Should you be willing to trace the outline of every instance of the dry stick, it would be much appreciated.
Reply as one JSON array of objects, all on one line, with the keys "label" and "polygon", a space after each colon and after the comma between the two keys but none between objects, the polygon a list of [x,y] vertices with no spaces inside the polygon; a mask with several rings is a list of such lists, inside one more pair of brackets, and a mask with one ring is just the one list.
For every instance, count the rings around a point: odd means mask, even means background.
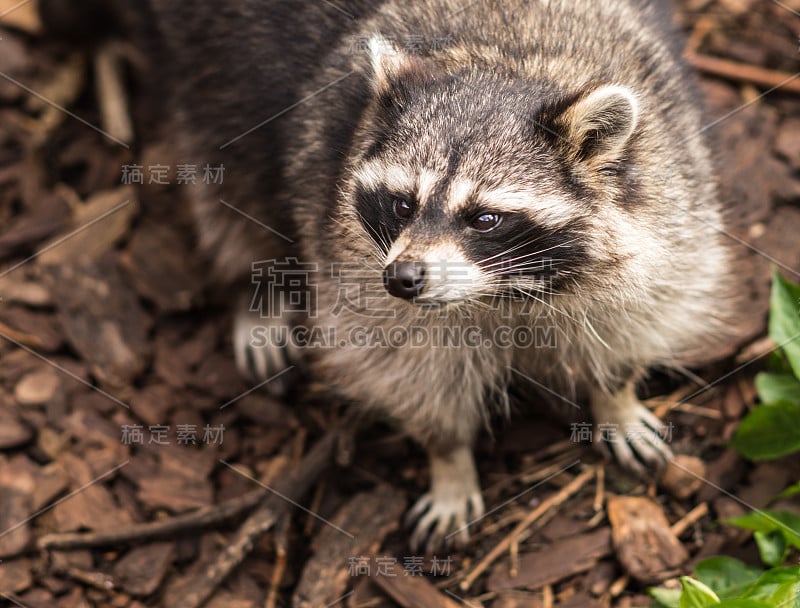
[{"label": "dry stick", "polygon": [[285,516],[283,520],[279,525],[276,531],[274,544],[276,553],[276,559],[268,593],[264,604],[264,608],[276,608],[278,599],[279,588],[287,565],[288,557],[288,551],[289,535],[291,519]]},{"label": "dry stick", "polygon": [[682,518],[670,527],[671,532],[677,537],[680,537],[686,530],[708,514],[708,506],[706,502],[702,502],[690,511]]},{"label": "dry stick", "polygon": [[552,509],[556,508],[562,504],[581,489],[595,474],[595,469],[593,468],[580,474],[555,494],[542,502],[539,506],[528,514],[507,536],[486,555],[464,579],[458,587],[463,591],[467,591],[479,576],[504,552],[508,549],[511,545],[526,529]]},{"label": "dry stick", "polygon": [[598,466],[597,473],[597,478],[595,498],[593,504],[593,508],[596,513],[602,511],[605,503],[605,468],[602,464]]},{"label": "dry stick", "polygon": [[213,562],[206,567],[201,575],[188,582],[185,592],[180,601],[175,604],[175,608],[198,608],[206,602],[237,565],[242,562],[252,549],[256,541],[273,526],[280,516],[287,512],[291,504],[286,499],[295,502],[302,498],[324,470],[332,463],[334,449],[341,436],[346,432],[347,425],[341,425],[328,432],[311,450],[288,476],[281,477],[276,483],[274,492],[267,496],[264,500],[239,529],[229,543]]},{"label": "dry stick", "polygon": [[71,550],[101,547],[129,543],[141,543],[164,538],[227,522],[250,511],[257,506],[267,493],[265,489],[257,489],[241,496],[212,507],[206,507],[190,513],[160,521],[137,524],[116,530],[80,533],[69,533],[49,534],[37,539],[37,549],[42,550]]},{"label": "dry stick", "polygon": [[787,72],[777,71],[717,58],[711,56],[692,53],[687,53],[685,56],[688,62],[697,69],[704,72],[732,80],[751,83],[765,87],[793,92],[800,93],[800,75],[793,75]]},{"label": "dry stick", "polygon": [[94,57],[97,95],[100,104],[101,118],[103,128],[116,139],[128,144],[133,141],[134,136],[128,99],[124,85],[123,54],[118,43],[109,43],[99,48]]}]

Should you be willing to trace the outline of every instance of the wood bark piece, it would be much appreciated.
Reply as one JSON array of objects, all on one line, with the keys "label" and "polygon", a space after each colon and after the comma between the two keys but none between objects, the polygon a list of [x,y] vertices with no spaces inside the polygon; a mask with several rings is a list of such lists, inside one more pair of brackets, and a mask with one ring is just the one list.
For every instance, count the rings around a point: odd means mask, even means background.
[{"label": "wood bark piece", "polygon": [[0,557],[6,557],[19,554],[26,549],[31,540],[31,530],[29,518],[32,512],[34,484],[32,471],[36,469],[35,465],[23,455],[0,465]]},{"label": "wood bark piece", "polygon": [[0,593],[5,594],[14,593],[18,593],[25,590],[33,583],[33,565],[30,559],[16,559],[11,561],[3,561],[0,565]]},{"label": "wood bark piece", "polygon": [[[123,527],[132,523],[131,514],[117,505],[111,493],[102,483],[84,460],[78,456],[70,453],[63,453],[59,461],[64,470],[71,479],[70,490],[75,493],[68,499],[57,504],[52,511],[60,531],[71,531],[83,528],[90,529],[99,529],[117,527]],[[102,481],[109,481],[105,476]]]},{"label": "wood bark piece", "polygon": [[[122,257],[122,264],[138,292],[156,304],[162,312],[171,312],[188,310],[201,292],[205,283],[203,271],[185,238],[176,228],[154,221],[147,221],[135,231],[128,247]],[[159,254],[153,255],[156,250]]]},{"label": "wood bark piece", "polygon": [[0,336],[13,343],[17,343],[34,349],[38,351],[53,352],[59,349],[63,344],[64,340],[53,315],[38,314],[20,306],[12,305],[0,309]]},{"label": "wood bark piece", "polygon": [[138,202],[135,192],[131,186],[125,186],[116,189],[97,193],[74,209],[70,229],[64,234],[60,234],[41,246],[38,252],[38,262],[47,265],[58,265],[85,259],[98,259],[111,249],[123,236],[127,235],[132,221],[138,212]]},{"label": "wood bark piece", "polygon": [[41,242],[64,230],[68,224],[69,216],[69,210],[65,202],[57,195],[48,193],[43,195],[45,202],[41,204],[41,208],[34,210],[20,217],[10,226],[4,229],[0,237],[0,258],[4,258],[37,245]]},{"label": "wood bark piece", "polygon": [[9,26],[17,28],[31,34],[37,34],[41,32],[42,26],[39,16],[38,7],[38,2],[35,0],[28,2],[20,2],[20,0],[0,0],[0,26]]},{"label": "wood bark piece", "polygon": [[156,591],[164,577],[175,555],[174,543],[170,542],[154,543],[133,549],[115,564],[114,575],[118,587],[132,595],[139,596],[148,596]]},{"label": "wood bark piece", "polygon": [[618,559],[627,573],[644,584],[652,584],[678,574],[679,568],[689,557],[686,549],[671,530],[667,518],[659,505],[647,497],[610,497],[608,501],[608,514],[612,529],[612,536]]},{"label": "wood bark piece", "polygon": [[10,302],[19,303],[33,307],[43,307],[50,306],[52,302],[49,291],[37,281],[33,280],[27,280],[11,273],[4,276],[0,276],[0,294],[2,294],[3,302]]},{"label": "wood bark piece", "polygon": [[59,388],[60,384],[60,379],[54,369],[49,367],[43,367],[23,377],[14,389],[14,396],[16,401],[21,405],[41,405],[48,402],[54,395]]},{"label": "wood bark piece", "polygon": [[706,472],[705,463],[699,458],[686,455],[676,455],[674,459],[668,463],[658,484],[671,495],[681,500],[685,500],[697,492],[704,483]]},{"label": "wood bark piece", "polygon": [[316,538],[314,555],[307,563],[293,597],[293,607],[298,608],[314,608],[328,605],[342,596],[351,581],[350,560],[372,555],[377,552],[386,535],[396,528],[406,507],[406,501],[403,493],[387,485],[379,485],[374,490],[356,495],[341,508],[332,521],[332,525],[324,525]]},{"label": "wood bark piece", "polygon": [[441,593],[438,589],[425,578],[420,576],[406,576],[402,573],[396,576],[388,576],[380,575],[372,579],[380,588],[403,608],[459,608],[462,604]]},{"label": "wood bark piece", "polygon": [[79,261],[49,267],[47,274],[57,306],[58,314],[70,343],[81,355],[101,382],[114,387],[126,386],[144,370],[148,358],[150,345],[147,339],[148,320],[137,298],[125,282],[113,259],[107,257],[97,261]]},{"label": "wood bark piece", "polygon": [[0,398],[0,450],[15,448],[29,442],[33,436],[33,431],[22,421],[14,410],[10,408],[8,404],[3,403],[4,399]]},{"label": "wood bark piece", "polygon": [[510,576],[508,564],[500,564],[492,572],[487,583],[487,588],[491,591],[500,591],[521,587],[536,589],[548,584],[554,584],[571,576],[590,569],[595,566],[598,561],[612,552],[611,531],[608,527],[593,532],[559,540],[543,551],[532,553],[526,553],[520,556],[517,576]]}]

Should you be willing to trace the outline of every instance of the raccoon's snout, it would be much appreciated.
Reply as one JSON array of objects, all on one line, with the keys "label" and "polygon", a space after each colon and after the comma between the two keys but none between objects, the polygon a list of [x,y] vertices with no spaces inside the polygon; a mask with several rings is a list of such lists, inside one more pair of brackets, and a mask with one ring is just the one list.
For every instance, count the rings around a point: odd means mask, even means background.
[{"label": "raccoon's snout", "polygon": [[426,284],[426,264],[418,262],[402,262],[394,261],[385,268],[383,275],[383,279],[384,285],[388,293],[396,297],[407,299],[411,299],[420,295],[424,289]]}]

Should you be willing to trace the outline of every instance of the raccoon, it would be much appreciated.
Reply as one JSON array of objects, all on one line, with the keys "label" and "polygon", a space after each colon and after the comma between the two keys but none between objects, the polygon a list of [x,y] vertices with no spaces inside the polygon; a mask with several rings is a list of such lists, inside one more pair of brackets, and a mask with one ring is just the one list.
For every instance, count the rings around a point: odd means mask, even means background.
[{"label": "raccoon", "polygon": [[[635,386],[651,365],[677,366],[709,348],[729,330],[731,259],[722,238],[723,210],[697,104],[668,8],[656,1],[528,0],[457,2],[453,0],[294,2],[238,0],[214,7],[197,0],[164,0],[120,6],[113,23],[141,47],[150,67],[139,77],[143,95],[162,103],[170,122],[166,132],[185,159],[226,166],[224,185],[198,185],[191,195],[200,240],[218,280],[228,286],[242,284],[245,295],[234,323],[234,352],[241,371],[265,382],[302,363],[316,380],[365,411],[389,418],[429,451],[431,487],[410,511],[412,547],[464,544],[485,510],[471,448],[495,407],[506,408],[511,387],[535,403],[548,396],[577,408],[587,402],[594,422],[615,425],[624,439],[605,437],[616,460],[638,475],[663,466],[672,456],[657,418],[638,401]],[[261,275],[262,298],[256,303],[247,287],[256,262],[284,260],[302,280],[302,298],[289,298],[297,284]],[[335,341],[322,344],[312,336],[316,330],[334,330]],[[272,329],[305,328],[302,339],[291,336]],[[531,341],[500,340],[516,333],[535,337]]]}]

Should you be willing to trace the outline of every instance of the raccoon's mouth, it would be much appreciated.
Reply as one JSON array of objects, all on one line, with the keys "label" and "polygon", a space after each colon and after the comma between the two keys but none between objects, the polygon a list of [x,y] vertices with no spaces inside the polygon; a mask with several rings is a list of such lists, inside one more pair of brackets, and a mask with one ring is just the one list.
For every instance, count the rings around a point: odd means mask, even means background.
[{"label": "raccoon's mouth", "polygon": [[467,300],[466,299],[452,300],[443,300],[422,296],[412,299],[412,303],[420,308],[436,310],[444,309],[450,306],[459,304]]},{"label": "raccoon's mouth", "polygon": [[441,271],[421,262],[416,262],[395,261],[388,265],[383,271],[383,284],[388,294],[421,307],[438,308],[444,308],[450,305],[460,304],[472,299],[470,290],[466,284],[454,285],[442,275]]}]

